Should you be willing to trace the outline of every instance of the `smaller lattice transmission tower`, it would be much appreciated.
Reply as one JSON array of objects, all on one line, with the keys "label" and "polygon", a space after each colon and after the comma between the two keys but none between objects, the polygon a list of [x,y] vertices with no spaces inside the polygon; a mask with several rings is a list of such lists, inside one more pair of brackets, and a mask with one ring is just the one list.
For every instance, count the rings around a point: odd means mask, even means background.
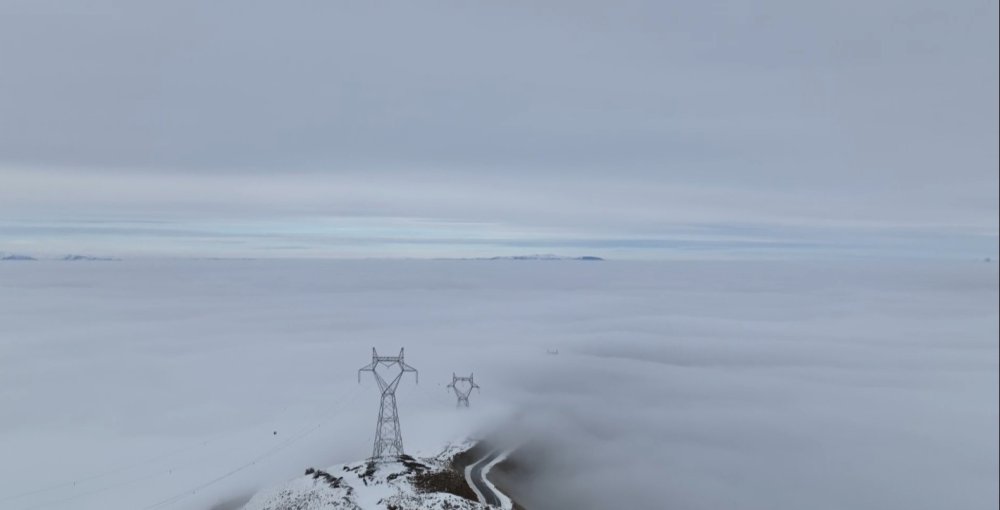
[{"label": "smaller lattice transmission tower", "polygon": [[[362,371],[371,371],[381,390],[381,397],[379,413],[372,456],[372,461],[392,460],[404,453],[395,392],[404,373],[413,371],[419,383],[418,371],[404,362],[404,351],[402,347],[398,356],[379,356],[373,347],[372,354],[372,363],[358,370],[359,383]],[[376,369],[384,368],[385,377]]]},{"label": "smaller lattice transmission tower", "polygon": [[454,391],[457,398],[457,407],[469,407],[469,397],[471,394],[473,389],[480,390],[480,388],[474,381],[474,373],[467,377],[458,377],[453,372],[453,381],[447,386]]}]

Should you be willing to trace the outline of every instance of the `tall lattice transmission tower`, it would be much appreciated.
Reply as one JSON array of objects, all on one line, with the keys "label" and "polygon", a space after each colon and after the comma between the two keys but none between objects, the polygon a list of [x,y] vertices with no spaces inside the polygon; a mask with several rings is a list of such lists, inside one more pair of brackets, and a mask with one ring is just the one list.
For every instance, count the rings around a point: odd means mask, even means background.
[{"label": "tall lattice transmission tower", "polygon": [[[398,356],[379,356],[373,347],[372,354],[372,362],[359,370],[358,375],[359,383],[362,371],[369,371],[373,373],[381,391],[381,400],[372,457],[373,462],[393,459],[403,454],[403,448],[395,392],[404,373],[413,371],[419,383],[418,371],[404,362],[404,351],[402,347]],[[377,371],[377,367],[383,367],[389,380]]]},{"label": "tall lattice transmission tower", "polygon": [[455,391],[454,392],[457,398],[457,407],[469,407],[469,397],[473,389],[480,390],[480,388],[474,381],[473,374],[467,377],[458,377],[453,373],[453,382],[447,386]]}]

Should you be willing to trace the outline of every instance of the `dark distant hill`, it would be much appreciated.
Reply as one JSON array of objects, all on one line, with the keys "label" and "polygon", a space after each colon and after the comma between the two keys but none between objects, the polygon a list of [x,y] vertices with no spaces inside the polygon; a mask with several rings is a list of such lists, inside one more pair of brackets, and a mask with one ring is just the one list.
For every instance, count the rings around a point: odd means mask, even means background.
[{"label": "dark distant hill", "polygon": [[114,261],[121,260],[116,258],[110,257],[104,257],[92,256],[73,254],[69,254],[59,259],[65,261]]},{"label": "dark distant hill", "polygon": [[483,260],[567,260],[590,261],[603,261],[603,258],[594,256],[577,256],[579,257],[562,256],[547,254],[543,254],[541,255],[527,255],[505,256],[501,256],[491,257]]}]

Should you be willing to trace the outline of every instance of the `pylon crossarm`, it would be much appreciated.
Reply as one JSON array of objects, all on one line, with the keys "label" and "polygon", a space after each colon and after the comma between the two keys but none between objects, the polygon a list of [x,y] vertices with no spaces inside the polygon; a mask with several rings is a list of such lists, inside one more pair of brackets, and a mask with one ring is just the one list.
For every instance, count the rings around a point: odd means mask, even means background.
[{"label": "pylon crossarm", "polygon": [[418,370],[411,366],[401,361],[400,360],[400,365],[402,368],[402,373],[410,372],[414,373],[416,383],[419,384],[419,374]]},{"label": "pylon crossarm", "polygon": [[365,371],[369,371],[374,372],[375,364],[374,362],[370,364],[363,367],[358,370],[358,381],[360,384],[361,378],[361,372]]},{"label": "pylon crossarm", "polygon": [[372,373],[381,391],[385,391],[388,385],[382,376],[376,371],[374,367],[365,367],[358,370],[358,378],[360,383],[361,376],[361,372],[366,371]]},{"label": "pylon crossarm", "polygon": [[[475,383],[473,374],[467,377],[459,377],[453,373],[453,379],[451,383],[446,386],[453,391],[458,400],[458,405],[468,407],[469,403],[469,397],[474,389],[480,392],[480,387]],[[461,383],[468,383],[466,384],[459,384]]]}]

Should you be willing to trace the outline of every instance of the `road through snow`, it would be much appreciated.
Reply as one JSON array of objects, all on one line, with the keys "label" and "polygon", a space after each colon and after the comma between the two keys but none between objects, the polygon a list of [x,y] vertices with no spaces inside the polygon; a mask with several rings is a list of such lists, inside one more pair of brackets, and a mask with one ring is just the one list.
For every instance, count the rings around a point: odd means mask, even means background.
[{"label": "road through snow", "polygon": [[495,487],[486,477],[492,467],[504,460],[510,452],[506,450],[497,449],[491,451],[475,462],[466,467],[465,472],[467,481],[482,503],[508,510],[513,508],[512,501]]}]

